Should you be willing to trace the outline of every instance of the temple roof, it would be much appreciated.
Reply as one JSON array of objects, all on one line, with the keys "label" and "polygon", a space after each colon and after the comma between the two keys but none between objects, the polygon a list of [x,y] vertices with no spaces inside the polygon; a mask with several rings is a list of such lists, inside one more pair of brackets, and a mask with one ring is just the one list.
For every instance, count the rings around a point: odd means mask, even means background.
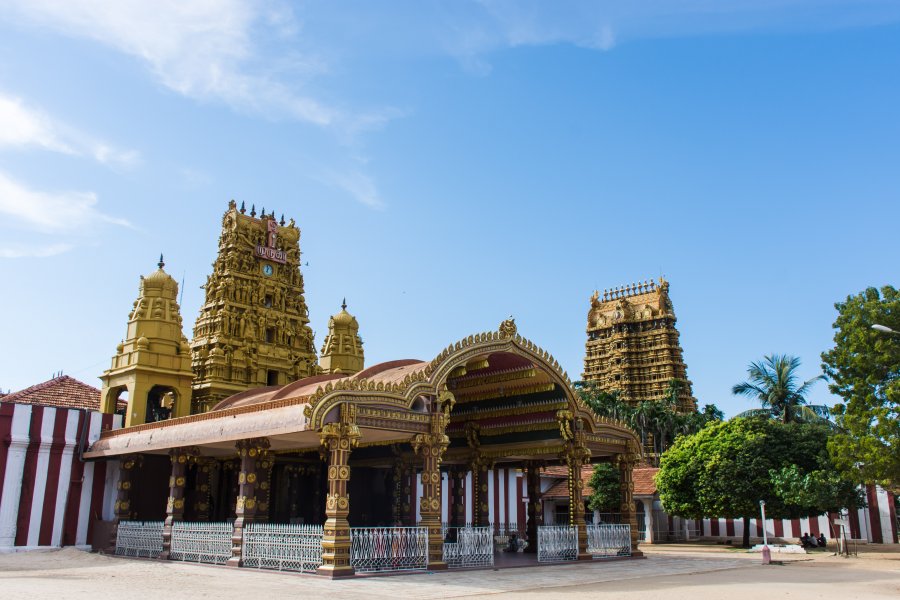
[{"label": "temple roof", "polygon": [[0,402],[4,402],[45,406],[94,410],[99,410],[100,404],[100,390],[71,377],[64,375],[49,380],[0,397]]},{"label": "temple roof", "polygon": [[213,407],[212,412],[230,408],[250,406],[285,399],[300,399],[311,396],[328,382],[363,380],[372,383],[392,384],[402,382],[408,374],[424,369],[428,362],[412,359],[404,359],[384,362],[370,367],[360,372],[350,376],[343,376],[339,374],[330,374],[318,375],[302,379],[283,386],[257,388],[239,393],[223,400]]}]

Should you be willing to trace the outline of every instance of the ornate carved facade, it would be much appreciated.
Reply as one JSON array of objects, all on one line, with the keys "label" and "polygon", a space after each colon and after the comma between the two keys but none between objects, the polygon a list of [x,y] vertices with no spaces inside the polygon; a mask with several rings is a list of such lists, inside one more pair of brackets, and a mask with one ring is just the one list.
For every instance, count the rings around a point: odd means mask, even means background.
[{"label": "ornate carved facade", "polygon": [[299,230],[292,219],[286,226],[283,217],[278,222],[273,214],[262,214],[257,219],[255,209],[248,215],[243,207],[239,210],[233,200],[223,218],[218,255],[205,285],[205,300],[195,325],[191,349],[194,374],[192,413],[205,412],[222,399],[252,387],[282,385],[317,373],[316,356],[300,270]]},{"label": "ornate carved facade", "polygon": [[634,403],[645,400],[657,400],[665,396],[673,380],[678,381],[678,409],[685,412],[696,410],[696,401],[692,395],[691,383],[687,378],[673,306],[668,293],[670,284],[661,277],[659,282],[646,282],[603,291],[602,298],[598,291],[593,294],[588,315],[586,352],[583,379],[596,384],[604,391],[619,391],[623,400]]}]

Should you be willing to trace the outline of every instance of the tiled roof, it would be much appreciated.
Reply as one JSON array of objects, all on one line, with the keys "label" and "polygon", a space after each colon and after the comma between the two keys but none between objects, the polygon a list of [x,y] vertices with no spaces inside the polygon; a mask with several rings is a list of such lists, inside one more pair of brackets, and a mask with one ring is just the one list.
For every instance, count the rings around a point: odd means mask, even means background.
[{"label": "tiled roof", "polygon": [[67,408],[82,408],[92,410],[100,410],[100,390],[77,380],[69,376],[64,375],[0,397],[0,402],[5,402]]},{"label": "tiled roof", "polygon": [[[648,467],[641,467],[633,469],[634,495],[652,495],[656,492],[656,488],[654,478],[659,469]],[[546,499],[551,499],[568,498],[568,485],[566,480],[562,480],[551,487],[542,497]],[[583,483],[582,491],[583,497],[588,498],[594,490],[588,484],[593,471],[593,465],[587,465],[583,467],[581,475]],[[565,471],[565,467],[549,467],[544,469],[546,475],[552,469],[561,469]]]},{"label": "tiled roof", "polygon": [[642,467],[633,469],[634,495],[652,495],[656,493],[655,477],[659,470],[658,468],[648,467]]}]

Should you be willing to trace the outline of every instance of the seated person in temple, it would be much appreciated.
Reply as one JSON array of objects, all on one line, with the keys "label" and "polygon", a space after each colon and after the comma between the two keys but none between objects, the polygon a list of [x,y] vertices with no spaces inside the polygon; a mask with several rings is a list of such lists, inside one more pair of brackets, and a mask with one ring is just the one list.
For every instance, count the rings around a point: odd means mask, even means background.
[{"label": "seated person in temple", "polygon": [[504,550],[507,552],[518,552],[519,543],[518,538],[516,533],[511,533],[509,536],[508,547]]}]

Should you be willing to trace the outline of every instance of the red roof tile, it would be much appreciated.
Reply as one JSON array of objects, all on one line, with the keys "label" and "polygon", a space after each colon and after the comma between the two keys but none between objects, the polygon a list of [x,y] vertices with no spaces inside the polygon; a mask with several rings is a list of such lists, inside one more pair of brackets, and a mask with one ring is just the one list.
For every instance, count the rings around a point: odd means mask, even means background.
[{"label": "red roof tile", "polygon": [[68,376],[64,375],[0,397],[0,402],[4,402],[70,408],[82,408],[95,411],[100,409],[100,390]]},{"label": "red roof tile", "polygon": [[658,468],[646,467],[642,467],[633,469],[634,495],[652,495],[656,493],[655,477],[659,470]]},{"label": "red roof tile", "polygon": [[[656,491],[654,479],[659,468],[641,467],[633,469],[634,495],[653,495]],[[555,484],[543,494],[543,498],[547,499],[568,498],[568,482],[564,480]],[[583,497],[588,498],[594,490],[588,484],[593,471],[593,465],[587,465],[582,468]],[[562,476],[566,478],[566,467],[545,467],[544,473],[554,477],[557,469],[562,470]],[[554,474],[549,474],[552,469]]]}]

